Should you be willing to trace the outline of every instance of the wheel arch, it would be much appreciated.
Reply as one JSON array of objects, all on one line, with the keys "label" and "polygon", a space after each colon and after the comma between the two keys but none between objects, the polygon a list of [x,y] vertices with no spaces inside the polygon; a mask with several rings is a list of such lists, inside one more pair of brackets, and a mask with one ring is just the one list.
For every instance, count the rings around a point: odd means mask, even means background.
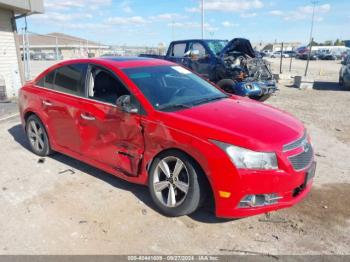
[{"label": "wheel arch", "polygon": [[33,111],[29,110],[30,111],[25,112],[23,116],[24,122],[24,126],[26,130],[27,119],[32,115],[35,115],[36,116],[41,120],[40,116]]},{"label": "wheel arch", "polygon": [[51,134],[47,125],[43,120],[41,116],[36,112],[33,110],[27,110],[23,115],[24,125],[24,129],[26,132],[27,123],[27,119],[31,116],[33,115],[37,117],[41,122],[42,123],[48,137],[48,140],[51,150],[53,146],[51,138]]},{"label": "wheel arch", "polygon": [[200,170],[201,172],[202,173],[198,175],[204,176],[203,177],[205,180],[209,190],[208,195],[209,198],[215,202],[215,198],[213,192],[213,188],[210,180],[207,174],[204,169],[201,165],[199,161],[193,156],[184,150],[176,147],[169,147],[171,148],[167,148],[160,151],[156,154],[148,161],[146,165],[147,175],[149,178],[149,171],[155,159],[156,158],[160,155],[170,151],[176,151],[184,154],[190,158],[196,165]]}]

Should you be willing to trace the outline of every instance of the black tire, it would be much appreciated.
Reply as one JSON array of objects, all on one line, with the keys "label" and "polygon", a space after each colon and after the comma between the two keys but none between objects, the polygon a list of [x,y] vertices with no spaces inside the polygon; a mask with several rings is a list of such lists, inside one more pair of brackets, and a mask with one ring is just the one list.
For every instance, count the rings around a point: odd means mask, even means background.
[{"label": "black tire", "polygon": [[[153,201],[157,207],[164,215],[173,217],[187,215],[191,214],[201,207],[205,200],[208,192],[208,183],[201,169],[195,161],[186,154],[176,150],[169,150],[157,156],[150,167],[148,184],[151,196]],[[169,201],[170,188],[172,184],[159,191],[159,189],[156,193],[155,184],[158,176],[157,171],[162,160],[172,159],[173,158],[181,160],[185,168],[181,172],[185,171],[188,175],[188,190],[182,201],[178,205],[170,207],[165,203],[165,198]],[[174,198],[181,196],[182,191],[173,184],[176,194]],[[170,163],[168,167],[172,169]],[[175,168],[174,167],[173,173],[174,175]],[[161,175],[165,175],[165,173]],[[180,181],[179,177],[178,181]]]},{"label": "black tire", "polygon": [[[47,132],[41,120],[35,115],[30,115],[26,121],[26,133],[28,141],[32,151],[36,154],[43,157],[46,156],[50,155],[52,153]],[[34,137],[35,129],[32,125],[36,125],[35,126],[38,131],[37,136]],[[41,141],[39,144],[38,136],[40,137]],[[34,141],[38,141],[37,143]],[[38,146],[35,145],[37,144]]]},{"label": "black tire", "polygon": [[233,85],[234,86],[236,82],[234,80],[230,79],[223,79],[221,80],[216,84],[222,89],[222,90],[228,93],[235,94],[235,90],[233,89]]},{"label": "black tire", "polygon": [[249,97],[251,98],[258,101],[263,102],[267,100],[267,99],[271,97],[272,94],[267,94],[257,97]]},{"label": "black tire", "polygon": [[339,76],[339,86],[343,88],[344,86],[344,81],[341,76],[340,78]]}]

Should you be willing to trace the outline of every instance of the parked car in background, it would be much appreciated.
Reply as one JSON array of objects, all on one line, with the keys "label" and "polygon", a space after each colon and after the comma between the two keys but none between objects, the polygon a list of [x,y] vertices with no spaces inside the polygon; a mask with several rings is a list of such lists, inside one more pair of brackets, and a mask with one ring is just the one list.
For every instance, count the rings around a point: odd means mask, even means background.
[{"label": "parked car in background", "polygon": [[284,53],[288,55],[290,57],[296,57],[297,53],[294,51],[285,51]]},{"label": "parked car in background", "polygon": [[43,60],[44,58],[44,54],[42,53],[35,53],[32,55],[32,59],[35,60]]},{"label": "parked car in background", "polygon": [[326,53],[322,54],[319,58],[319,59],[324,60],[337,60],[337,56],[335,54],[331,53]]},{"label": "parked car in background", "polygon": [[45,60],[56,60],[56,56],[55,53],[45,53],[45,57],[44,55]]},{"label": "parked car in background", "polygon": [[339,84],[340,86],[345,88],[350,89],[350,56],[346,56],[348,57],[342,61],[342,66],[340,71],[339,80]]},{"label": "parked car in background", "polygon": [[343,52],[341,54],[341,58],[339,58],[343,61],[347,59],[347,58],[350,54],[350,52],[348,51]]},{"label": "parked car in background", "polygon": [[[272,58],[276,58],[281,57],[281,51],[275,51],[277,52],[273,52],[270,56]],[[284,52],[283,51],[282,56],[283,58],[287,58],[290,57],[288,53]]]},{"label": "parked car in background", "polygon": [[122,55],[115,53],[106,53],[104,54],[103,54],[99,57],[118,57]]},{"label": "parked car in background", "polygon": [[262,50],[264,51],[260,52],[264,54],[264,57],[272,57],[270,56],[274,53],[270,50]]},{"label": "parked car in background", "polygon": [[187,69],[170,61],[146,58],[114,58],[81,59],[61,62],[47,69],[34,80],[20,88],[19,97],[20,117],[32,151],[40,156],[46,156],[56,150],[128,181],[148,186],[153,201],[161,212],[169,216],[178,216],[192,214],[210,197],[214,199],[216,215],[222,217],[245,217],[292,206],[302,200],[310,191],[315,171],[314,153],[310,138],[303,124],[292,116],[279,110],[255,101],[226,93]]},{"label": "parked car in background", "polygon": [[[302,60],[307,60],[309,55],[309,53],[308,52],[304,52],[304,53],[299,54],[295,57]],[[310,60],[318,60],[319,58],[318,54],[314,51],[313,50],[310,54]]]},{"label": "parked car in background", "polygon": [[319,50],[321,51],[317,51],[317,52],[319,59],[324,60],[340,60],[342,57],[342,52],[339,52],[327,50]]},{"label": "parked car in background", "polygon": [[226,92],[242,96],[246,96],[256,100],[263,101],[270,97],[277,89],[276,84],[267,62],[260,57],[256,57],[255,51],[253,49],[249,40],[240,38],[235,38],[229,42],[225,40],[199,39],[175,41],[171,43],[165,56],[142,54],[139,56],[168,60],[180,64],[193,71],[205,78],[215,83]]}]

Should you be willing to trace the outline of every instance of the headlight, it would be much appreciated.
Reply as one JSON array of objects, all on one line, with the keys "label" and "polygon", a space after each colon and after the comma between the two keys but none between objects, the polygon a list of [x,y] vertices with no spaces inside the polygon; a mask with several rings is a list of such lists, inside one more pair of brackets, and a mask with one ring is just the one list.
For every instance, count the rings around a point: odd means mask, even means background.
[{"label": "headlight", "polygon": [[246,83],[245,86],[246,89],[251,90],[259,90],[259,87],[254,83]]},{"label": "headlight", "polygon": [[275,153],[265,152],[258,152],[247,149],[240,147],[235,146],[215,140],[210,140],[215,144],[225,151],[232,161],[237,168],[250,169],[260,169],[265,170],[278,169],[278,165],[276,155]]}]

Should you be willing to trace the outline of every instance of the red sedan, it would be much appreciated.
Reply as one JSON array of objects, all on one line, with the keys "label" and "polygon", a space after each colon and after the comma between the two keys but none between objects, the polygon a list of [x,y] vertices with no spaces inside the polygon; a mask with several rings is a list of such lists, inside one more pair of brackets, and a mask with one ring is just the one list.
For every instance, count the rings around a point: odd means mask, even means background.
[{"label": "red sedan", "polygon": [[101,58],[65,61],[51,67],[20,89],[19,100],[21,119],[33,152],[42,157],[56,151],[80,160],[133,183],[148,185],[153,201],[160,211],[169,216],[187,215],[195,211],[210,197],[214,197],[216,215],[222,217],[244,217],[292,206],[305,197],[310,190],[315,170],[314,155],[309,136],[301,122],[288,114],[258,102],[224,93],[216,87],[188,70],[171,62],[146,58]]}]

